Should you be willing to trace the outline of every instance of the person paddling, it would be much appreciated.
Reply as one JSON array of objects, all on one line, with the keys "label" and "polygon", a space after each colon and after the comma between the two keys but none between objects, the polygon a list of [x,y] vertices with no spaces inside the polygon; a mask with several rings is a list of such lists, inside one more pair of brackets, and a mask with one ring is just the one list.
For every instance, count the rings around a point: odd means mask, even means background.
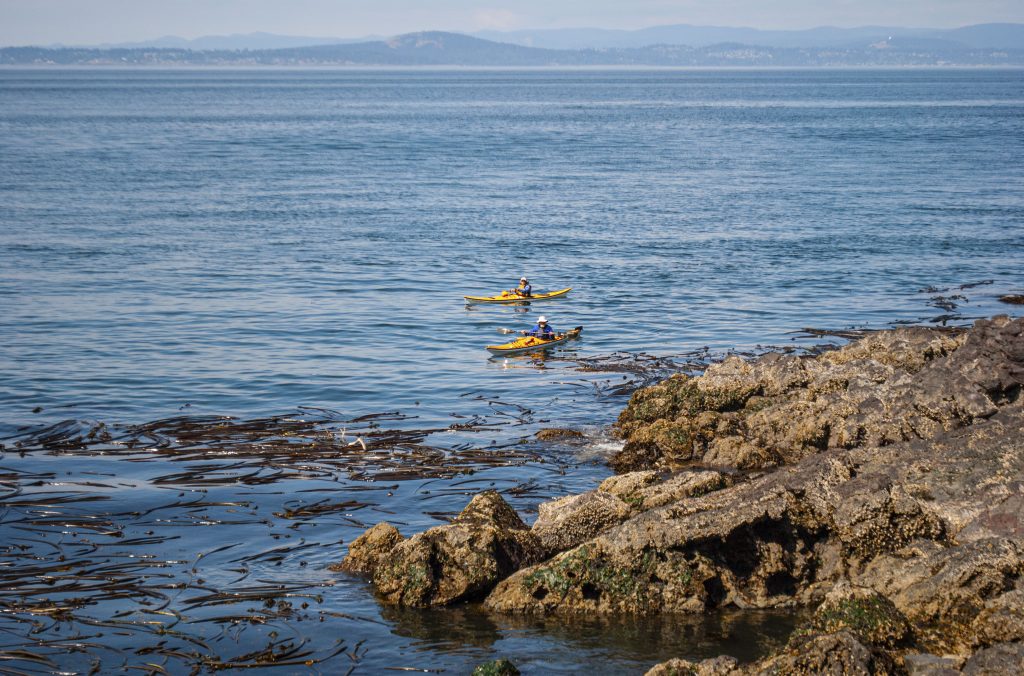
[{"label": "person paddling", "polygon": [[526,277],[521,277],[519,281],[519,286],[516,288],[509,291],[518,296],[527,298],[532,296],[532,287]]},{"label": "person paddling", "polygon": [[537,320],[537,324],[530,331],[520,331],[524,335],[549,340],[555,338],[555,333],[552,327],[547,322],[546,317],[542,316]]}]

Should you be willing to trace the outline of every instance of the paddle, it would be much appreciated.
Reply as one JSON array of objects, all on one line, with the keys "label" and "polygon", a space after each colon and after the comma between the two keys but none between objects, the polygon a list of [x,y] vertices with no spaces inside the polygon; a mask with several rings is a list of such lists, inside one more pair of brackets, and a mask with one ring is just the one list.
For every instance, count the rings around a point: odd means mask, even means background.
[{"label": "paddle", "polygon": [[[513,329],[505,328],[498,328],[497,332],[505,335],[514,333],[518,333],[519,331]],[[571,335],[577,334],[582,331],[583,326],[578,326],[566,332],[566,334]]]}]

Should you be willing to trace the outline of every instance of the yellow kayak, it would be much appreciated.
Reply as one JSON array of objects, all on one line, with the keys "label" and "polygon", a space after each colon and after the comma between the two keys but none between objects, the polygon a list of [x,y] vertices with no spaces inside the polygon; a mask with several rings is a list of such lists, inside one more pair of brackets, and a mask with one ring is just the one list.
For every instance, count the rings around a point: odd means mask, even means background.
[{"label": "yellow kayak", "polygon": [[502,355],[519,354],[531,351],[550,347],[578,337],[584,327],[580,326],[561,334],[556,334],[555,338],[546,340],[532,336],[525,336],[505,344],[486,346],[487,350],[496,355]]},{"label": "yellow kayak", "polygon": [[500,295],[479,297],[477,296],[463,296],[467,303],[506,303],[527,302],[550,299],[566,295],[571,290],[571,286],[563,289],[546,293],[542,293],[534,294],[528,297],[521,296],[504,290]]}]

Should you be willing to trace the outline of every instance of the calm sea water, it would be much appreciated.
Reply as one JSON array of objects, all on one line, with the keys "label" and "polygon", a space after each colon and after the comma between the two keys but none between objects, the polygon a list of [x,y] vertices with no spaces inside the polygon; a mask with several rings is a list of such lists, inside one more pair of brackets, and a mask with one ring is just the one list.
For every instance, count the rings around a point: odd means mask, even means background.
[{"label": "calm sea water", "polygon": [[[599,460],[613,445],[602,432],[626,402],[602,386],[615,375],[580,372],[573,360],[621,351],[663,355],[808,343],[792,333],[801,328],[885,327],[906,322],[959,323],[1013,309],[996,296],[1024,290],[1024,70],[812,71],[226,71],[2,70],[0,74],[0,437],[8,436],[0,478],[8,491],[0,514],[1,650],[30,646],[63,670],[154,663],[185,671],[188,660],[140,649],[170,638],[152,633],[153,607],[175,612],[183,652],[234,657],[290,641],[321,659],[346,646],[316,669],[365,673],[402,665],[462,672],[499,654],[536,673],[598,666],[637,671],[671,655],[756,654],[779,637],[779,618],[751,615],[625,624],[525,623],[487,616],[477,609],[421,613],[379,608],[365,583],[325,569],[364,526],[388,518],[408,534],[444,520],[482,487],[497,486],[528,516],[542,498],[591,488],[607,471]],[[260,486],[239,478],[208,485],[159,480],[204,460],[12,451],[12,437],[55,423],[126,425],[179,415],[224,415],[244,420],[289,414],[304,406],[328,409],[336,421],[397,410],[423,427],[444,427],[467,416],[517,421],[457,441],[487,447],[509,443],[546,425],[583,427],[592,437],[583,447],[529,446],[533,459],[459,478],[360,483],[335,467],[312,478],[299,472]],[[131,572],[140,580],[168,579],[161,602],[68,587],[47,597],[89,599],[76,613],[101,624],[46,618],[34,625],[18,589],[46,580],[32,565],[56,565],[70,551],[81,565],[76,574],[141,554],[164,565]],[[317,588],[304,611],[234,621],[194,602],[203,589],[238,589],[261,580]],[[526,328],[543,312],[558,328],[585,325],[583,340],[547,359],[492,360],[482,346],[501,341],[500,327]],[[466,307],[460,297],[510,288],[523,273],[539,288],[575,287],[568,300],[517,307]],[[369,506],[295,522],[274,514],[333,494],[360,495]],[[457,445],[434,433],[431,444]]]}]

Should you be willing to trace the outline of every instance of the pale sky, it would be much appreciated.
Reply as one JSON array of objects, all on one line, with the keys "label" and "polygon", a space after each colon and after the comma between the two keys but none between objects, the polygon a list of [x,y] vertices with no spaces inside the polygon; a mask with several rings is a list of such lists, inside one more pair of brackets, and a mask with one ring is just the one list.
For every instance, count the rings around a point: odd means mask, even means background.
[{"label": "pale sky", "polygon": [[678,23],[771,29],[797,29],[828,25],[844,27],[871,25],[947,28],[978,23],[1024,21],[1024,0],[516,0],[512,3],[499,0],[203,0],[0,0],[0,45],[73,44],[137,41],[172,35],[188,38],[260,31],[285,35],[348,38],[374,34],[390,35],[423,30],[475,31],[485,29],[509,30],[531,28],[594,27],[632,29]]}]

